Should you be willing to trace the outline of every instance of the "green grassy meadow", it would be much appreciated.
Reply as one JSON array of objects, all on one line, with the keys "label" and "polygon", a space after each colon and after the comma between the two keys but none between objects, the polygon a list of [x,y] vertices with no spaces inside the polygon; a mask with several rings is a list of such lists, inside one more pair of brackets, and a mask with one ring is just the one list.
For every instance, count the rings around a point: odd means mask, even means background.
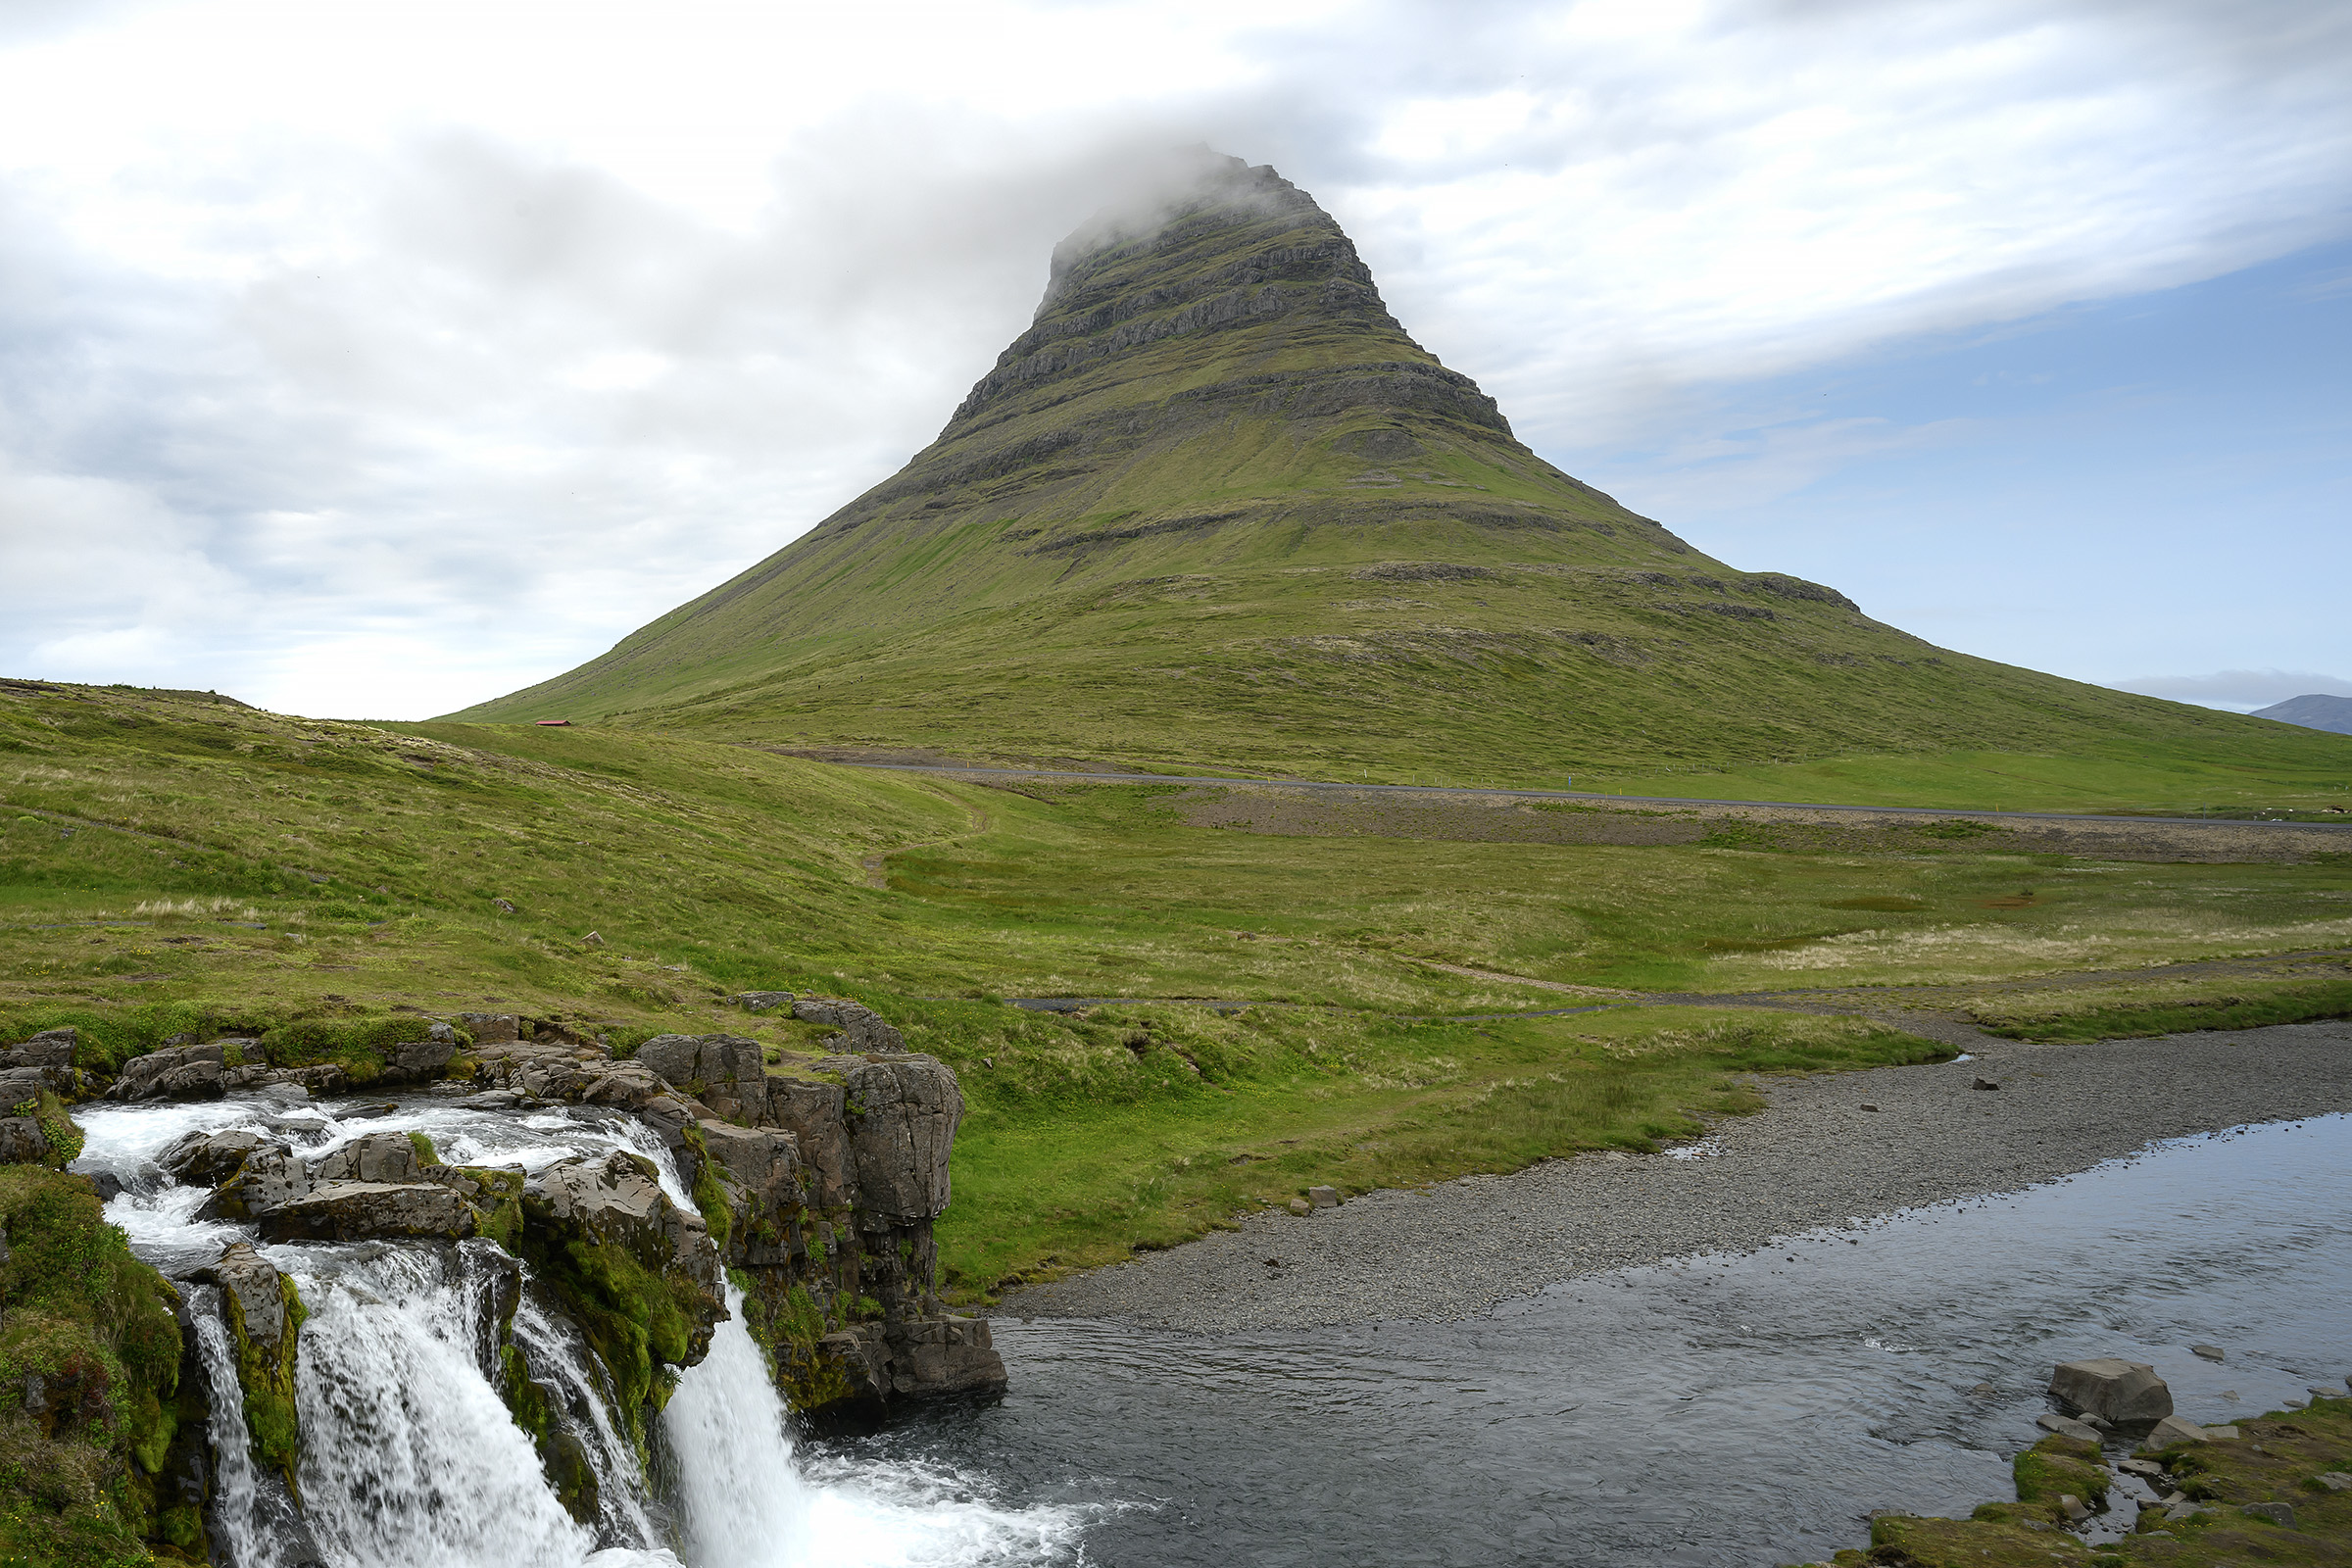
[{"label": "green grassy meadow", "polygon": [[[2352,869],[2340,863],[2169,864],[1982,852],[1970,839],[1922,837],[1898,854],[1798,854],[1699,843],[1645,848],[1280,835],[1188,825],[1171,785],[1006,789],[826,765],[735,744],[619,729],[321,722],[118,688],[0,686],[0,1032],[74,1023],[107,1061],[180,1034],[422,1011],[509,1010],[629,1039],[663,1030],[743,1032],[789,1052],[814,1031],[725,1005],[734,991],[781,988],[862,999],[958,1070],[970,1102],[942,1246],[952,1282],[965,1294],[1171,1242],[1320,1181],[1354,1189],[1504,1168],[1585,1148],[1644,1147],[1754,1102],[1736,1075],[1917,1060],[1939,1049],[1882,1023],[1751,1008],[1661,1004],[1654,995],[1959,987],[1995,1025],[2123,1030],[2099,1010],[2153,1002],[2232,1022],[2248,997],[2270,998],[2261,1021],[2330,1006],[2323,976],[2183,980],[2155,995],[2063,991],[2079,973],[2352,947]],[[1013,1008],[1005,997],[1129,998],[1067,1016]]]}]

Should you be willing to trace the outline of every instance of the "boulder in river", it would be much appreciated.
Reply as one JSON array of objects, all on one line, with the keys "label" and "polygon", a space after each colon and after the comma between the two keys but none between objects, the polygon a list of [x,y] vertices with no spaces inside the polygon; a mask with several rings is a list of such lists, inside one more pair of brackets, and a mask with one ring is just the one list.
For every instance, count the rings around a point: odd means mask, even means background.
[{"label": "boulder in river", "polygon": [[321,1182],[300,1196],[263,1210],[256,1217],[264,1239],[274,1242],[298,1240],[340,1241],[393,1237],[462,1240],[477,1233],[480,1212],[452,1187],[430,1182],[397,1183],[340,1180]]},{"label": "boulder in river", "polygon": [[2044,1412],[2036,1417],[2036,1424],[2047,1431],[2096,1445],[2103,1440],[2099,1430],[2072,1417],[2052,1412]]},{"label": "boulder in river", "polygon": [[2181,1444],[2209,1442],[2209,1437],[2204,1429],[2176,1415],[2168,1415],[2157,1422],[2146,1438],[2144,1447],[2158,1449]]},{"label": "boulder in river", "polygon": [[227,1051],[251,1043],[229,1039],[167,1049],[132,1057],[123,1064],[107,1097],[119,1101],[219,1099],[226,1092]]},{"label": "boulder in river", "polygon": [[190,1133],[168,1148],[157,1159],[162,1168],[176,1181],[192,1186],[217,1187],[234,1177],[250,1156],[267,1149],[282,1156],[290,1152],[288,1146],[249,1129],[231,1129],[216,1133]]},{"label": "boulder in river", "polygon": [[2173,1413],[2171,1391],[2150,1365],[2109,1356],[2063,1362],[2055,1368],[2048,1392],[2069,1406],[2118,1424],[2155,1421]]}]

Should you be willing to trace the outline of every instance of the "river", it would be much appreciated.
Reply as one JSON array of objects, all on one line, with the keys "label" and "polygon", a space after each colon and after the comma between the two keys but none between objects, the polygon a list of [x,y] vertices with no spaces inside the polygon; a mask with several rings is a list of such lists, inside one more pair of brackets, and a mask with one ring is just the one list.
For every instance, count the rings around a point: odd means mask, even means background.
[{"label": "river", "polygon": [[[2155,1363],[2191,1420],[2262,1411],[2352,1370],[2352,1116],[2331,1116],[2174,1142],[2042,1187],[1789,1239],[1763,1251],[1587,1276],[1528,1297],[1471,1324],[1396,1324],[1211,1340],[1091,1322],[998,1320],[1013,1392],[999,1404],[932,1409],[870,1438],[792,1442],[748,1335],[723,1324],[710,1359],[686,1374],[662,1425],[680,1482],[650,1487],[623,1446],[588,1430],[612,1502],[595,1532],[564,1519],[476,1364],[459,1267],[421,1265],[416,1248],[269,1248],[313,1302],[299,1385],[312,1452],[302,1480],[327,1559],[339,1568],[607,1568],[684,1561],[698,1568],[883,1564],[1304,1565],[1764,1564],[1805,1561],[1865,1541],[1872,1508],[1953,1514],[2008,1494],[2006,1455],[2031,1442],[2053,1362],[2110,1352]],[[181,1131],[282,1116],[274,1105],[91,1108],[85,1161],[139,1184],[109,1209],[165,1267],[215,1252],[230,1227],[194,1228],[184,1197],[153,1179],[151,1155]],[[467,1161],[536,1165],[575,1151],[649,1145],[635,1126],[569,1110],[517,1119],[417,1102],[369,1121],[304,1112],[315,1151],[366,1132],[416,1128]],[[2188,1352],[2200,1341],[2228,1348],[2219,1365]]]}]

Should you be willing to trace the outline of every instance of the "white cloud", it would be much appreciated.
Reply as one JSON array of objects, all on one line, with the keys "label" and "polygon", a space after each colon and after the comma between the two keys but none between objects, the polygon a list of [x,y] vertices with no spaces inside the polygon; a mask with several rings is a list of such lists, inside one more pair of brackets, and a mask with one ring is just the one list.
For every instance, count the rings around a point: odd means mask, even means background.
[{"label": "white cloud", "polygon": [[2352,696],[2352,679],[2310,672],[2238,669],[2198,676],[2152,676],[2108,682],[2115,689],[2239,711],[2253,711],[2303,695]]},{"label": "white cloud", "polygon": [[[761,1],[167,0],[151,5],[49,6],[0,46],[0,665],[43,674],[206,686],[295,709],[420,714],[545,677],[780,545],[920,447],[1035,304],[1052,242],[1105,199],[1140,152],[1200,139],[1284,169],[1350,226],[1408,329],[1500,397],[1523,436],[1554,449],[1666,431],[1720,383],[1784,373],[1881,343],[2220,273],[2340,230],[2352,167],[2352,13],[2262,0],[2236,6],[2005,0],[1444,6],[1416,3],[782,5]],[[1674,502],[1705,508],[1735,485],[1785,494],[1842,463],[1939,441],[1947,432],[1791,416],[1767,429],[1682,438]]]}]

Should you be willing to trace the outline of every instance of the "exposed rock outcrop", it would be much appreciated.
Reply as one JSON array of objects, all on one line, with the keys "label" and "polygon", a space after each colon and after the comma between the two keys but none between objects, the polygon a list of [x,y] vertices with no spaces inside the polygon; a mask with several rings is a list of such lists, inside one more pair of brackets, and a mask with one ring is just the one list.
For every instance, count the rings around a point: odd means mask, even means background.
[{"label": "exposed rock outcrop", "polygon": [[279,1473],[292,1488],[299,1456],[299,1438],[294,1388],[299,1351],[299,1330],[306,1314],[295,1286],[249,1244],[238,1241],[193,1277],[220,1288],[243,1398],[245,1420],[256,1461]]}]

